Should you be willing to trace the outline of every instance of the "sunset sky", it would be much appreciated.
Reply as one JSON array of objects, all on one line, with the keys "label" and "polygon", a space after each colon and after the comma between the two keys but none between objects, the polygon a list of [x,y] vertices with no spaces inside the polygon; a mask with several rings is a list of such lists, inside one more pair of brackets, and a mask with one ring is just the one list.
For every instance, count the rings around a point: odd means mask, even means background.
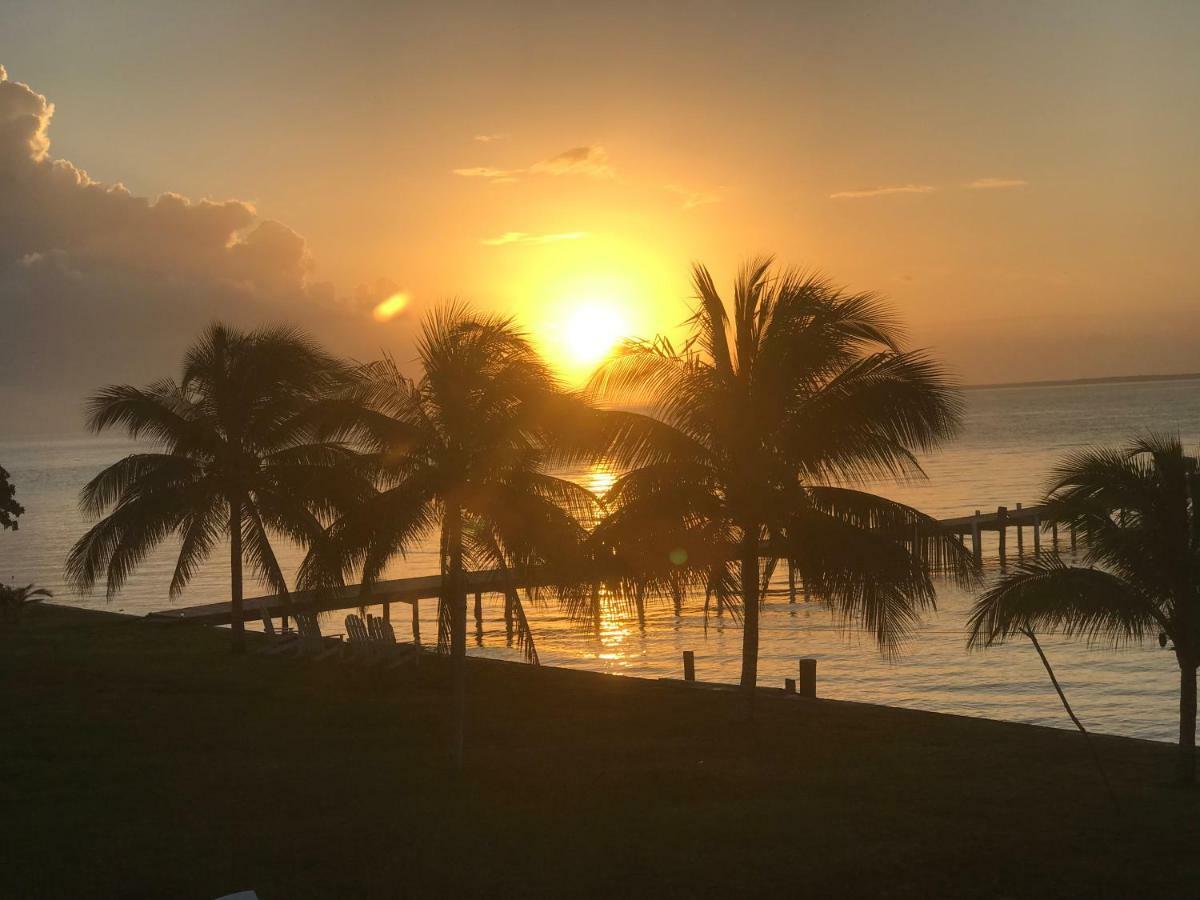
[{"label": "sunset sky", "polygon": [[[1200,5],[1172,4],[525,3],[504,9],[495,4],[275,3],[5,3],[0,31],[0,327],[0,394],[11,433],[77,429],[80,396],[99,384],[172,374],[183,346],[215,315],[244,324],[288,319],[313,330],[337,351],[365,358],[385,348],[404,361],[421,311],[451,296],[518,316],[568,378],[579,378],[612,335],[669,332],[687,313],[689,262],[705,261],[725,285],[741,259],[761,252],[889,297],[908,324],[912,343],[931,347],[967,383],[1200,370]],[[402,291],[390,317],[373,311]]]}]

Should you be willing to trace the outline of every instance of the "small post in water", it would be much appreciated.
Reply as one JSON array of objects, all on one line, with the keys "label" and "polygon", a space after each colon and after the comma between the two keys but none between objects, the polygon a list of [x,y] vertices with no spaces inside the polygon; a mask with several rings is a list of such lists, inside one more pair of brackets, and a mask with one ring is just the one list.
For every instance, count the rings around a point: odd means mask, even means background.
[{"label": "small post in water", "polygon": [[816,674],[817,660],[813,658],[800,658],[799,663],[799,694],[803,697],[816,698]]},{"label": "small post in water", "polygon": [[972,543],[974,560],[977,566],[981,565],[982,561],[982,545],[980,521],[980,510],[976,509],[971,525]]},{"label": "small post in water", "polygon": [[1001,505],[997,510],[998,550],[1001,567],[1006,566],[1007,522],[1007,508]]},{"label": "small post in water", "polygon": [[690,682],[695,682],[695,662],[694,651],[688,650],[683,652],[684,680]]},{"label": "small post in water", "polygon": [[412,609],[411,626],[413,642],[416,646],[421,646],[420,625],[419,601],[415,599],[411,603]]},{"label": "small post in water", "polygon": [[785,693],[796,694],[796,679],[790,678],[785,678],[785,683],[784,687]]}]

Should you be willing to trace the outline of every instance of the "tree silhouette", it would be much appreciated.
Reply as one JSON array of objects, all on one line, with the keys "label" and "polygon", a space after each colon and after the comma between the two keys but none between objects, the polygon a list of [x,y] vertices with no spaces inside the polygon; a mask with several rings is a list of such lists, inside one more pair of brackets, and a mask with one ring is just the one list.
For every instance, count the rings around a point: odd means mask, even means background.
[{"label": "tree silhouette", "polygon": [[337,443],[313,439],[313,405],[342,378],[342,367],[303,334],[286,328],[270,328],[244,333],[215,323],[185,355],[181,381],[161,380],[144,389],[123,384],[107,387],[90,399],[88,425],[95,433],[121,426],[134,438],[149,438],[158,451],[132,454],[104,469],[81,491],[82,510],[100,518],[71,549],[66,566],[68,580],[85,593],[104,578],[110,599],[153,547],[174,534],[180,550],[168,593],[177,597],[220,540],[229,539],[232,609],[232,646],[235,653],[243,649],[243,563],[248,561],[257,577],[278,593],[287,594],[287,583],[270,541],[273,533],[307,545],[323,540],[326,522],[366,494],[370,484],[355,472],[355,454]]},{"label": "tree silhouette", "polygon": [[1041,518],[1047,523],[1073,526],[1084,537],[1084,566],[1068,565],[1054,552],[1045,552],[1015,568],[978,599],[971,614],[968,647],[988,647],[1020,634],[1045,631],[1120,644],[1138,642],[1155,634],[1164,647],[1170,641],[1180,672],[1178,782],[1195,784],[1196,676],[1200,655],[1200,482],[1195,459],[1186,456],[1177,437],[1151,434],[1118,449],[1088,449],[1068,455],[1054,471]]},{"label": "tree silhouette", "polygon": [[630,342],[594,376],[592,386],[601,400],[638,404],[644,411],[619,413],[623,423],[608,451],[621,474],[605,499],[609,511],[594,538],[619,565],[634,589],[677,590],[678,578],[701,584],[722,603],[741,606],[744,630],[741,684],[751,695],[757,679],[759,604],[775,560],[788,559],[812,597],[871,631],[882,650],[893,652],[935,597],[930,572],[942,567],[964,582],[973,577],[973,564],[961,544],[933,528],[933,520],[909,507],[854,488],[866,478],[921,476],[914,452],[930,450],[956,431],[960,402],[942,370],[921,352],[902,351],[894,319],[872,294],[846,294],[824,280],[793,271],[772,273],[769,258],[745,265],[735,283],[732,310],[721,298],[707,269],[697,264],[693,272],[697,303],[680,349],[664,338]]}]

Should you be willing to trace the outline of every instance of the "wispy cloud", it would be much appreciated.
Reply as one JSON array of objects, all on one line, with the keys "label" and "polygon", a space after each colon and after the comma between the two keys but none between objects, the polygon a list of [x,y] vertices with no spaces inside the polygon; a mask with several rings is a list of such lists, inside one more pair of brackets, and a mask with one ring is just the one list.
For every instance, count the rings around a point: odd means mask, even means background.
[{"label": "wispy cloud", "polygon": [[718,203],[724,199],[719,190],[696,190],[673,184],[662,185],[664,189],[677,195],[682,198],[681,209],[688,210],[701,206]]},{"label": "wispy cloud", "polygon": [[937,191],[936,186],[920,184],[909,184],[905,185],[887,186],[866,189],[835,192],[829,195],[831,199],[858,199],[899,194],[927,194]]},{"label": "wispy cloud", "polygon": [[1029,183],[1023,179],[990,177],[986,177],[972,181],[965,186],[970,189],[1000,189],[1024,187]]},{"label": "wispy cloud", "polygon": [[528,169],[530,173],[557,175],[577,174],[600,178],[612,177],[615,173],[609,163],[607,153],[602,146],[590,145],[572,148],[546,160],[536,163]]},{"label": "wispy cloud", "polygon": [[490,167],[470,167],[454,169],[452,174],[470,178],[483,178],[495,182],[515,181],[517,177],[525,171],[524,169],[507,170]]},{"label": "wispy cloud", "polygon": [[510,183],[529,175],[578,175],[596,178],[612,178],[615,174],[604,148],[598,145],[587,145],[573,148],[523,168],[503,169],[485,166],[452,169],[453,174],[470,178],[482,178],[494,183]]},{"label": "wispy cloud", "polygon": [[507,140],[512,136],[508,133],[494,133],[490,134],[480,134],[474,135],[472,139],[476,142],[485,143],[489,143]]},{"label": "wispy cloud", "polygon": [[496,237],[482,239],[481,244],[488,246],[502,246],[514,244],[545,244],[563,241],[583,239],[589,236],[589,232],[576,232],[541,234],[534,234],[522,232],[510,231]]}]

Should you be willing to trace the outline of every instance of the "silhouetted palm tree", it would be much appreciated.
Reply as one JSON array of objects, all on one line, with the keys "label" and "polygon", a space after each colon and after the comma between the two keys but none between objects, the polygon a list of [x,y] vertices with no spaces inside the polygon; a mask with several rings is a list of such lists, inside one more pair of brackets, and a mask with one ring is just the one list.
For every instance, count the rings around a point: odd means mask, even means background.
[{"label": "silhouetted palm tree", "polygon": [[1119,449],[1090,449],[1071,454],[1054,470],[1042,521],[1073,526],[1084,537],[1084,566],[1067,565],[1055,553],[1044,553],[1017,567],[978,599],[970,617],[969,647],[989,646],[1025,632],[1047,631],[1123,644],[1157,634],[1162,645],[1172,642],[1180,672],[1178,781],[1187,784],[1195,783],[1196,676],[1200,653],[1200,483],[1195,460],[1186,456],[1177,437],[1150,435]]},{"label": "silhouetted palm tree", "polygon": [[[595,500],[587,490],[548,472],[550,465],[563,460],[560,438],[568,421],[580,412],[580,402],[566,394],[511,319],[474,313],[463,305],[450,305],[425,318],[418,343],[421,378],[412,381],[388,358],[362,367],[359,384],[344,403],[341,437],[352,439],[377,466],[380,493],[333,525],[328,546],[336,549],[333,566],[320,552],[311,554],[301,574],[305,583],[316,585],[360,572],[364,591],[377,580],[391,561],[437,532],[443,588],[439,603],[439,650],[450,653],[452,676],[451,762],[462,765],[466,678],[466,572],[475,568],[511,570],[515,588],[536,565],[542,579],[571,579]],[[519,641],[532,656],[532,639],[522,611],[518,616]]]},{"label": "silhouetted palm tree", "polygon": [[8,623],[14,623],[18,621],[26,608],[52,598],[52,592],[44,588],[36,587],[32,584],[16,587],[0,584],[0,619]]},{"label": "silhouetted palm tree", "polygon": [[931,449],[956,430],[960,403],[941,369],[920,352],[901,351],[896,324],[874,295],[844,293],[821,279],[790,271],[772,275],[770,260],[758,260],[739,272],[731,315],[704,266],[693,268],[698,302],[681,350],[662,337],[652,342],[630,342],[592,380],[600,398],[643,404],[647,413],[615,413],[624,423],[610,451],[615,467],[625,470],[605,499],[610,511],[594,536],[622,563],[632,582],[664,588],[685,569],[723,601],[740,600],[744,625],[741,685],[751,692],[757,680],[759,603],[774,560],[789,559],[812,597],[871,630],[882,650],[893,651],[934,597],[930,569],[943,566],[962,580],[972,577],[972,563],[961,544],[934,531],[932,520],[912,508],[847,486],[880,476],[915,477],[922,473],[913,453]]},{"label": "silhouetted palm tree", "polygon": [[233,651],[243,650],[243,561],[275,592],[287,594],[287,583],[269,539],[272,532],[306,545],[322,539],[325,525],[347,505],[361,499],[370,485],[353,472],[354,454],[342,446],[312,439],[312,406],[341,376],[341,366],[304,335],[283,327],[243,333],[217,323],[185,354],[181,381],[163,380],[144,388],[116,384],[100,391],[89,402],[88,425],[95,433],[120,426],[134,438],[148,437],[158,446],[158,452],[135,453],[107,467],[82,490],[80,504],[85,512],[102,517],[73,547],[67,559],[67,578],[85,592],[103,577],[110,598],[153,547],[174,534],[181,547],[168,593],[176,598],[217,543],[227,537],[230,543]]}]

